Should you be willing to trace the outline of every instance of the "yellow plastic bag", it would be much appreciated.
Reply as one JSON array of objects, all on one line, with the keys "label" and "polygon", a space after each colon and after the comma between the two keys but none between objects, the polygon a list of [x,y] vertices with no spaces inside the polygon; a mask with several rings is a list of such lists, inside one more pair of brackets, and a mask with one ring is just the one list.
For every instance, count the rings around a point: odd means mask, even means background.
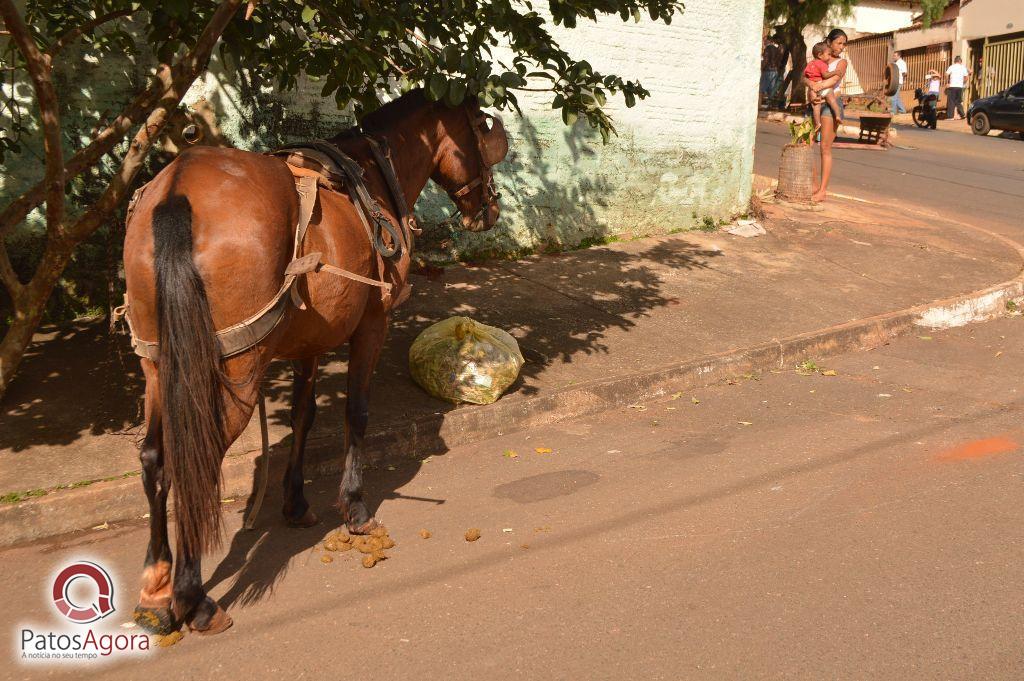
[{"label": "yellow plastic bag", "polygon": [[489,404],[495,402],[516,379],[524,361],[515,338],[503,330],[476,322],[468,317],[452,317],[427,327],[414,341],[409,352],[410,372],[416,383],[433,396],[455,403]]}]

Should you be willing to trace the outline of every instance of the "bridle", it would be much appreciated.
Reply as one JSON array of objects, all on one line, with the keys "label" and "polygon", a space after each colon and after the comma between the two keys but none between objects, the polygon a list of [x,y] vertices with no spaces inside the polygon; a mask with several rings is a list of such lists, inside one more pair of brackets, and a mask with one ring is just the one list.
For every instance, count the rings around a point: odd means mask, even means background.
[{"label": "bridle", "polygon": [[[484,134],[482,128],[484,122],[490,120],[493,126],[494,116],[480,111],[471,114],[469,108],[464,108],[469,125],[475,138],[480,168],[480,175],[448,195],[453,201],[464,196],[479,186],[483,186],[484,199],[479,210],[471,219],[474,223],[484,219],[486,211],[500,199],[500,194],[495,187],[492,166],[486,162],[484,151]],[[456,211],[461,214],[461,208]]]}]

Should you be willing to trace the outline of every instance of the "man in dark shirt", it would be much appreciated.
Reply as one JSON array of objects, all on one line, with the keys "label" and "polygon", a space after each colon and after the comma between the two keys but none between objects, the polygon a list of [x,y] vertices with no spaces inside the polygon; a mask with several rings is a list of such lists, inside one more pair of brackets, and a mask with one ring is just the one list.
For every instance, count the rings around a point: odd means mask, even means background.
[{"label": "man in dark shirt", "polygon": [[765,36],[762,54],[760,87],[761,105],[770,106],[772,102],[777,96],[777,92],[782,80],[783,61],[785,55],[783,50],[776,41],[775,36]]}]

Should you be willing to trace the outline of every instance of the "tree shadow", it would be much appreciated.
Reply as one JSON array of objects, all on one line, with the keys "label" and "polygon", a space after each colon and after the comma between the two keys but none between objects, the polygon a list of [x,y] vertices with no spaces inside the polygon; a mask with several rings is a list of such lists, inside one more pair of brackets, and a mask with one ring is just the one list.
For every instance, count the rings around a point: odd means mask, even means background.
[{"label": "tree shadow", "polygon": [[[663,291],[667,273],[710,268],[712,260],[723,255],[681,235],[653,242],[637,241],[569,252],[562,249],[613,241],[630,226],[601,225],[595,211],[606,188],[584,177],[565,185],[543,151],[546,142],[527,121],[509,159],[495,169],[502,180],[504,217],[527,227],[540,251],[517,259],[485,259],[520,244],[499,225],[481,243],[436,222],[427,243],[437,263],[456,254],[471,261],[457,268],[426,266],[412,277],[412,298],[395,313],[374,379],[367,447],[366,502],[374,514],[385,500],[402,498],[398,491],[416,476],[424,458],[449,452],[443,425],[453,415],[471,417],[475,410],[510,408],[529,397],[557,392],[581,365],[608,356],[615,337],[636,332],[640,321],[657,309],[681,302]],[[119,361],[129,351],[123,335],[110,342],[98,322],[33,345],[23,373],[6,396],[0,416],[0,448],[24,452],[33,444],[70,444],[83,437],[120,431],[141,421],[141,385],[139,365],[129,354],[123,370]],[[346,348],[323,360],[318,385],[318,414],[307,455],[308,499],[322,523],[305,531],[286,527],[280,515],[280,480],[290,436],[271,448],[272,475],[257,531],[239,531],[209,579],[210,588],[230,581],[224,604],[245,606],[266,598],[285,575],[292,560],[318,543],[341,519],[333,505],[337,489],[343,428]],[[458,314],[506,329],[516,337],[527,361],[518,380],[496,406],[453,405],[429,396],[412,381],[408,368],[408,347],[427,325]],[[288,427],[291,368],[286,362],[275,362],[265,377],[265,392],[271,404],[267,419],[278,429]],[[593,153],[583,142],[587,131],[564,130],[570,160]],[[586,364],[588,376],[601,378],[630,368]],[[586,226],[589,242],[573,236],[573,226]],[[97,406],[92,387],[112,395]],[[416,425],[414,439],[407,437],[410,421]],[[46,386],[45,399],[37,399],[40,385]],[[386,455],[394,470],[379,465]],[[444,503],[439,498],[416,503]]]}]

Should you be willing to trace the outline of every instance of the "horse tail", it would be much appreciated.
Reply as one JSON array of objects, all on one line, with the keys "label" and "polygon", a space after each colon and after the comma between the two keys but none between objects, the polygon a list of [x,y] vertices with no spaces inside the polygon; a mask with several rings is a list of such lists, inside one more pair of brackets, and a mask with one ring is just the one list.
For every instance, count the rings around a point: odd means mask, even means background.
[{"label": "horse tail", "polygon": [[192,258],[192,209],[187,197],[171,194],[153,210],[152,227],[154,237],[157,313],[159,329],[159,381],[164,455],[175,496],[175,514],[180,545],[188,555],[197,557],[219,544],[222,529],[221,508],[221,461],[227,445],[223,422],[224,413],[222,360],[204,284]]}]

